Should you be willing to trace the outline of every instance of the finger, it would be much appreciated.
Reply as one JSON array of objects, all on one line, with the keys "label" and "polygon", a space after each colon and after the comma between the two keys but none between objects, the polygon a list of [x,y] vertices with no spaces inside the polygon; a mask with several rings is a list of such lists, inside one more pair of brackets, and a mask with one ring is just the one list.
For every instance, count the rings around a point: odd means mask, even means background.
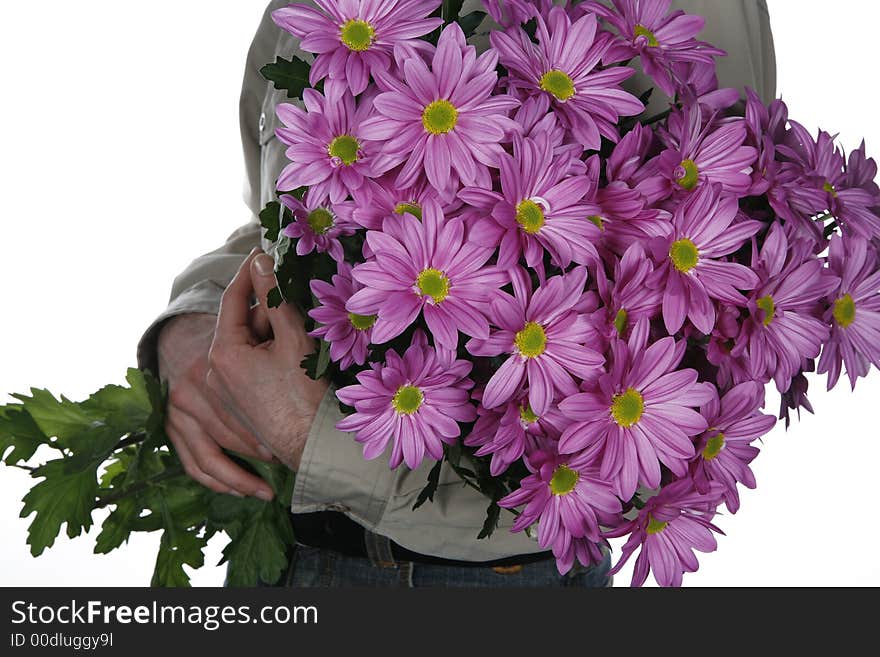
[{"label": "finger", "polygon": [[212,399],[216,399],[212,390],[206,387],[203,393],[196,385],[176,386],[169,398],[169,405],[187,414],[205,429],[210,436],[223,447],[250,457],[270,462],[273,458],[272,453],[236,418],[225,409],[218,399],[212,405]]},{"label": "finger", "polygon": [[166,433],[171,441],[187,475],[202,485],[215,492],[222,494],[231,494],[237,496],[243,497],[243,495],[233,490],[202,471],[198,466],[194,458],[186,445],[186,441],[170,423],[165,426]]},{"label": "finger", "polygon": [[255,256],[262,251],[254,249],[244,261],[222,296],[215,335],[214,344],[227,344],[242,345],[251,343],[252,334],[250,328],[250,298],[254,289],[251,277],[251,264]]},{"label": "finger", "polygon": [[200,470],[228,487],[246,495],[257,497],[265,501],[270,501],[274,496],[272,489],[260,478],[248,472],[233,462],[193,419],[184,414],[177,414],[174,419],[173,426],[181,434],[187,436],[187,446]]},{"label": "finger", "polygon": [[305,332],[303,319],[299,313],[289,304],[284,303],[275,308],[268,308],[268,294],[277,285],[277,281],[274,270],[274,260],[265,253],[258,253],[251,262],[251,280],[254,292],[260,304],[265,304],[267,316],[275,338],[281,341],[286,345],[295,344],[294,340],[302,339]]},{"label": "finger", "polygon": [[264,342],[274,337],[268,314],[268,304],[259,301],[251,307],[251,322],[250,324],[252,333],[258,338],[260,342]]}]

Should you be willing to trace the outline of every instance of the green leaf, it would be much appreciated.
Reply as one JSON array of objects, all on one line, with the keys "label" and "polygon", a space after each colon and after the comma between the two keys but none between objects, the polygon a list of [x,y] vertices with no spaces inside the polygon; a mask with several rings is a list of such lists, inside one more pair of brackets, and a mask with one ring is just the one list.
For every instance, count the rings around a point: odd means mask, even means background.
[{"label": "green leaf", "polygon": [[119,547],[126,542],[134,528],[133,524],[140,511],[140,507],[132,498],[127,498],[120,501],[115,508],[108,516],[102,524],[102,530],[97,538],[94,550],[95,554],[106,554]]},{"label": "green leaf", "polygon": [[21,394],[11,395],[23,402],[23,407],[32,417],[41,431],[48,437],[56,437],[62,441],[69,436],[81,433],[92,426],[95,419],[78,404],[62,396],[59,402],[49,391],[31,388],[31,397]]},{"label": "green leaf", "polygon": [[190,587],[190,578],[182,567],[186,565],[196,569],[204,566],[204,555],[203,551],[207,543],[207,539],[199,536],[195,531],[184,531],[167,528],[162,536],[153,576],[151,582],[152,587]]},{"label": "green leaf", "polygon": [[274,63],[265,65],[260,71],[264,78],[271,82],[277,90],[287,91],[288,98],[301,98],[304,89],[310,86],[309,77],[310,65],[297,57],[287,60],[279,56]]},{"label": "green leaf", "polygon": [[5,407],[4,415],[0,415],[0,461],[2,461],[4,453],[12,446],[12,450],[6,457],[4,462],[8,465],[12,465],[29,460],[41,444],[51,444],[51,440],[39,428],[30,414],[19,406]]},{"label": "green leaf", "polygon": [[442,461],[438,461],[434,466],[429,473],[427,486],[420,492],[416,502],[412,508],[413,512],[427,501],[431,501],[433,504],[434,497],[439,485],[439,478],[441,471]]},{"label": "green leaf", "polygon": [[227,530],[232,540],[224,549],[221,563],[228,562],[227,585],[233,587],[252,587],[260,583],[273,584],[279,580],[288,566],[288,548],[293,542],[293,536],[287,515],[278,503],[263,503],[260,511],[247,517],[241,524],[229,526]]},{"label": "green leaf", "polygon": [[459,18],[458,22],[462,29],[466,38],[468,38],[474,34],[479,26],[483,21],[487,14],[481,11],[475,11]]},{"label": "green leaf", "polygon": [[20,517],[25,518],[35,512],[36,516],[29,527],[28,540],[33,556],[39,556],[47,548],[53,545],[62,524],[67,523],[67,534],[71,539],[79,536],[82,531],[90,529],[92,522],[91,514],[95,507],[98,487],[96,471],[97,466],[78,470],[70,468],[69,459],[58,459],[47,463],[34,471],[31,476],[45,479],[33,487],[23,499],[24,504]]},{"label": "green leaf", "polygon": [[442,18],[448,23],[455,22],[458,18],[465,0],[443,0],[442,5]]},{"label": "green leaf", "polygon": [[316,378],[320,379],[326,374],[330,361],[330,343],[321,339],[320,344],[316,369]]},{"label": "green leaf", "polygon": [[265,208],[260,212],[259,217],[261,225],[265,231],[264,236],[266,240],[274,243],[278,239],[281,228],[281,210],[282,206],[279,202],[275,201],[267,204]]},{"label": "green leaf", "polygon": [[501,509],[501,508],[494,499],[486,509],[487,516],[482,529],[477,537],[479,540],[491,537],[498,525]]}]

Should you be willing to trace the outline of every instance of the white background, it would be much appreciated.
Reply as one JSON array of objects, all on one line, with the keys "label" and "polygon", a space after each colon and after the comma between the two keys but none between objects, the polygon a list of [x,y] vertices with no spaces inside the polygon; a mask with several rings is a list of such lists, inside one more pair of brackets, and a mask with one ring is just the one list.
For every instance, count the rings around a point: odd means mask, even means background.
[{"label": "white background", "polygon": [[[135,364],[135,346],[143,331],[165,306],[172,280],[195,256],[213,249],[249,217],[240,195],[243,175],[238,130],[238,97],[246,52],[264,7],[263,0],[202,2],[157,0],[148,3],[46,0],[0,3],[0,299],[0,404],[13,400],[1,395],[41,386],[78,401],[108,382],[122,383],[126,368]],[[814,378],[811,398],[818,414],[770,434],[754,466],[759,489],[744,492],[741,513],[717,519],[729,536],[719,538],[720,551],[701,559],[701,571],[684,579],[689,586],[880,585],[880,565],[874,558],[880,530],[872,486],[880,456],[877,416],[880,376],[875,372],[851,394],[846,383],[825,394],[823,381]],[[880,11],[862,0],[823,1],[769,2],[778,57],[779,89],[794,117],[814,131],[818,126],[837,133],[848,150],[864,135],[870,153],[880,154],[875,38]],[[139,536],[108,557],[90,553],[103,515],[89,536],[72,541],[63,537],[39,559],[32,558],[25,543],[28,520],[18,519],[22,497],[33,483],[23,472],[0,466],[0,585],[147,585],[152,571],[158,535]],[[192,578],[196,585],[221,585],[224,571],[216,567],[223,540],[212,542],[205,567]],[[617,579],[616,584],[629,583],[630,566]]]}]

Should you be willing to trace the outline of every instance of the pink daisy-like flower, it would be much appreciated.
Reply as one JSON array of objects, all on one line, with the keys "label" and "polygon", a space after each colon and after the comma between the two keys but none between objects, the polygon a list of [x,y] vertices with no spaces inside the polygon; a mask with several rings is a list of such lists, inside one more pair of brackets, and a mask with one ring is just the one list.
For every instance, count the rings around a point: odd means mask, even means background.
[{"label": "pink daisy-like flower", "polygon": [[[572,540],[585,539],[595,543],[600,542],[600,534],[598,514],[615,514],[621,512],[621,503],[608,483],[599,475],[598,468],[586,458],[548,454],[535,466],[531,466],[532,474],[523,479],[518,489],[497,502],[502,508],[514,508],[525,505],[511,528],[513,532],[523,531],[537,522],[537,534],[538,544],[542,549],[551,548],[558,560],[570,551]],[[567,572],[571,565],[566,569],[558,561],[557,565],[560,573]]]},{"label": "pink daisy-like flower", "polygon": [[[599,239],[599,227],[586,218],[599,214],[600,209],[590,198],[595,196],[596,185],[587,174],[571,175],[572,171],[582,167],[580,160],[566,153],[555,158],[548,136],[542,132],[533,139],[514,138],[514,155],[502,154],[500,158],[501,193],[475,187],[465,187],[458,196],[471,206],[485,210],[492,217],[479,223],[475,230],[489,242],[500,245],[497,266],[510,269],[524,255],[528,267],[536,268],[542,265],[545,250],[550,254],[555,265],[565,269],[573,261],[579,264],[598,261],[598,256],[594,244]],[[590,163],[595,169],[600,164],[595,156]]]},{"label": "pink daisy-like flower", "polygon": [[368,85],[370,74],[388,69],[391,64],[394,46],[398,44],[419,45],[418,37],[428,34],[443,23],[442,18],[428,18],[440,6],[440,0],[315,0],[319,10],[295,3],[275,11],[271,15],[275,23],[301,40],[300,46],[304,51],[318,54],[311,67],[310,82],[313,86],[326,77],[345,82],[355,95],[362,93]]},{"label": "pink daisy-like flower", "polygon": [[736,251],[763,226],[759,221],[747,220],[734,223],[739,211],[737,199],[729,196],[722,197],[720,184],[703,186],[676,208],[673,220],[673,232],[670,238],[654,240],[651,245],[656,259],[661,263],[652,284],[663,289],[662,313],[669,334],[677,333],[687,317],[701,333],[710,335],[716,320],[716,312],[712,300],[716,299],[729,304],[743,306],[747,301],[738,290],[752,290],[759,282],[758,276],[750,269],[738,263],[723,261],[724,257]]},{"label": "pink daisy-like flower", "polygon": [[648,322],[644,319],[634,330],[628,344],[617,339],[611,347],[614,358],[611,371],[599,378],[597,384],[562,401],[558,407],[573,423],[564,431],[559,443],[560,452],[570,454],[582,451],[601,461],[600,477],[613,482],[620,499],[630,500],[640,483],[653,489],[661,484],[661,462],[678,477],[686,475],[688,462],[695,455],[692,438],[708,428],[705,418],[693,409],[711,400],[718,393],[710,383],[697,383],[698,373],[692,369],[676,370],[684,355],[685,343],[667,336],[646,348]]},{"label": "pink daisy-like flower", "polygon": [[427,199],[423,205],[421,221],[410,213],[386,219],[382,231],[368,231],[366,241],[375,256],[375,260],[357,265],[352,277],[364,286],[346,304],[347,311],[362,315],[378,315],[372,334],[373,343],[382,344],[400,335],[422,313],[437,345],[449,349],[457,348],[459,330],[472,337],[485,338],[489,337],[489,324],[485,314],[489,303],[500,287],[508,283],[508,275],[497,267],[485,267],[495,249],[470,241],[465,234],[464,221],[457,217],[445,221],[438,199]]},{"label": "pink daisy-like flower", "polygon": [[588,2],[578,6],[578,10],[597,13],[616,29],[627,48],[628,57],[639,56],[645,73],[650,76],[666,95],[671,97],[675,95],[677,79],[674,73],[674,65],[686,62],[693,62],[714,65],[714,57],[726,55],[725,51],[716,48],[695,39],[704,27],[705,19],[695,15],[688,15],[683,11],[670,12],[671,0],[612,0],[613,9],[598,2]]},{"label": "pink daisy-like flower", "polygon": [[742,119],[728,119],[718,122],[711,119],[706,120],[700,106],[690,105],[671,115],[665,128],[659,132],[668,148],[653,161],[659,173],[667,179],[669,193],[685,194],[709,183],[720,183],[725,193],[742,197],[751,187],[753,166],[759,153],[753,146],[744,145],[747,137],[746,122]]},{"label": "pink daisy-like flower", "polygon": [[762,280],[751,295],[748,306],[750,316],[745,320],[732,352],[732,356],[745,356],[750,366],[753,379],[760,380],[774,379],[780,393],[788,390],[793,377],[803,370],[805,361],[817,358],[830,333],[829,325],[821,319],[821,301],[840,285],[840,279],[825,268],[821,260],[812,255],[812,244],[805,239],[790,246],[782,225],[774,224],[766,238],[759,258],[753,257]]},{"label": "pink daisy-like flower", "polygon": [[684,572],[696,572],[699,566],[694,550],[706,553],[714,552],[717,548],[717,542],[712,532],[723,533],[711,523],[718,503],[719,491],[716,483],[710,493],[705,495],[695,490],[693,482],[688,479],[681,479],[666,486],[655,496],[650,498],[636,519],[604,534],[609,538],[631,535],[622,548],[622,556],[611,571],[611,575],[619,572],[635,551],[641,548],[634,570],[631,585],[637,587],[643,585],[650,570],[661,587],[681,587]]},{"label": "pink daisy-like flower", "polygon": [[283,229],[282,234],[297,241],[296,246],[296,255],[303,256],[312,252],[327,253],[340,264],[345,257],[339,237],[354,234],[355,228],[345,217],[349,212],[346,203],[334,206],[326,202],[326,198],[309,190],[302,201],[286,194],[280,196],[281,203],[292,212],[295,220]]},{"label": "pink daisy-like flower", "polygon": [[553,0],[483,0],[482,3],[489,15],[500,25],[507,27],[527,22],[538,13],[545,14],[553,5]]},{"label": "pink daisy-like flower", "polygon": [[634,116],[643,112],[645,106],[635,97],[618,86],[635,72],[630,67],[615,67],[604,70],[596,69],[612,42],[608,35],[599,33],[596,16],[589,13],[573,23],[563,8],[555,7],[549,11],[546,22],[540,15],[536,17],[538,45],[532,42],[525,30],[515,27],[507,32],[493,31],[490,36],[492,47],[499,52],[500,63],[510,72],[509,85],[529,95],[546,94],[563,123],[587,150],[599,150],[603,136],[615,143],[620,139],[615,125],[621,116]]},{"label": "pink daisy-like flower", "polygon": [[358,384],[339,389],[336,394],[342,402],[354,407],[356,412],[337,423],[337,430],[356,432],[355,440],[364,444],[364,457],[370,461],[380,455],[391,441],[392,446],[389,464],[392,469],[404,462],[411,469],[417,469],[427,455],[436,460],[443,458],[443,443],[454,444],[462,432],[458,422],[472,422],[477,415],[468,393],[474,384],[468,377],[472,364],[468,361],[455,359],[455,353],[430,347],[423,332],[417,331],[402,358],[393,349],[386,352],[384,364],[374,363],[371,369],[357,374]]},{"label": "pink daisy-like flower", "polygon": [[389,217],[400,216],[407,213],[421,219],[424,205],[428,199],[437,198],[436,192],[423,178],[411,187],[401,188],[394,183],[394,173],[375,179],[368,180],[354,195],[355,205],[352,217],[354,222],[369,230],[381,230],[384,220]]},{"label": "pink daisy-like flower", "polygon": [[537,449],[545,438],[558,438],[567,421],[557,409],[551,407],[543,416],[538,416],[531,408],[524,393],[519,399],[514,399],[497,409],[488,409],[481,405],[478,408],[478,419],[473,429],[463,442],[468,446],[479,447],[475,456],[491,455],[490,472],[492,476],[497,476],[505,471],[514,462]]},{"label": "pink daisy-like flower", "polygon": [[597,270],[597,286],[604,305],[599,311],[602,324],[605,328],[604,334],[606,338],[616,337],[627,339],[633,326],[643,319],[652,320],[659,312],[663,292],[646,284],[653,273],[652,263],[646,256],[641,244],[635,242],[625,253],[622,259],[615,260],[613,280],[609,281],[602,266]]},{"label": "pink daisy-like flower", "polygon": [[307,186],[316,197],[329,197],[332,203],[341,202],[363,185],[365,179],[373,175],[372,167],[375,163],[375,148],[365,142],[360,133],[360,125],[372,112],[370,100],[363,97],[358,105],[342,83],[328,82],[323,96],[313,89],[305,89],[302,96],[306,111],[292,104],[279,104],[276,109],[279,119],[287,126],[275,129],[279,140],[289,147],[285,153],[291,162],[282,171],[277,182],[278,190],[291,191]]},{"label": "pink daisy-like flower", "polygon": [[319,279],[313,279],[309,285],[320,305],[309,311],[309,316],[321,325],[308,335],[315,337],[320,337],[330,343],[330,356],[333,361],[338,363],[342,369],[347,369],[354,364],[363,365],[368,357],[372,330],[377,317],[358,315],[348,312],[345,307],[345,302],[361,287],[352,277],[352,267],[347,263],[341,261],[338,265],[338,273],[332,276],[332,285]]},{"label": "pink daisy-like flower", "polygon": [[547,413],[555,396],[572,394],[577,390],[573,376],[588,379],[594,377],[604,361],[602,355],[585,345],[594,343],[596,335],[587,315],[579,313],[576,308],[584,295],[587,272],[585,268],[579,267],[568,274],[551,278],[533,293],[531,280],[522,268],[512,269],[511,276],[515,297],[501,293],[491,304],[493,323],[500,327],[487,339],[471,339],[466,346],[472,355],[492,357],[504,354],[510,355],[487,383],[481,403],[488,408],[495,408],[512,399],[526,380],[528,385],[528,401],[535,414],[541,416]]},{"label": "pink daisy-like flower", "polygon": [[835,235],[831,241],[829,264],[830,270],[841,278],[840,285],[830,298],[830,304],[824,318],[832,327],[830,340],[825,344],[818,365],[818,373],[828,373],[828,390],[836,386],[844,364],[853,389],[858,378],[866,376],[872,363],[880,369],[880,256],[872,245],[857,237],[845,239]]},{"label": "pink daisy-like flower", "polygon": [[383,153],[387,156],[386,170],[406,160],[395,182],[400,187],[408,187],[416,183],[423,170],[431,184],[439,193],[449,197],[459,181],[470,186],[489,181],[488,166],[496,167],[507,134],[518,129],[507,113],[519,103],[513,96],[493,95],[497,79],[497,53],[490,49],[477,58],[474,46],[468,46],[460,26],[454,22],[443,29],[429,69],[420,57],[408,57],[402,64],[403,81],[387,73],[378,74],[377,83],[386,91],[377,96],[373,104],[377,113],[361,125],[365,138],[382,142]]},{"label": "pink daisy-like flower", "polygon": [[745,382],[736,386],[720,399],[713,399],[700,410],[710,427],[700,438],[697,444],[697,455],[691,466],[691,475],[699,492],[706,494],[711,493],[711,482],[717,482],[723,485],[723,498],[729,511],[736,514],[740,505],[737,483],[741,483],[749,489],[756,488],[756,481],[749,465],[760,452],[752,443],[770,431],[776,424],[776,417],[759,412],[764,407],[764,387],[755,382]]}]

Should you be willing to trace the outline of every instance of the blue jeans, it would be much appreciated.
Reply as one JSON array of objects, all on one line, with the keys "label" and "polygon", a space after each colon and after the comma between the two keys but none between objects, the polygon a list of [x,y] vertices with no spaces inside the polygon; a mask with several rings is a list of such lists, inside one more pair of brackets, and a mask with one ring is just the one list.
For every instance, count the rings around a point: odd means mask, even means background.
[{"label": "blue jeans", "polygon": [[603,563],[587,568],[576,564],[568,574],[560,577],[554,558],[506,568],[442,565],[395,561],[385,538],[372,534],[374,540],[368,541],[368,558],[348,556],[334,551],[296,544],[287,574],[279,585],[289,587],[450,587],[473,588],[534,587],[575,587],[588,588],[611,587],[612,578],[610,574],[610,553],[606,553]]}]

